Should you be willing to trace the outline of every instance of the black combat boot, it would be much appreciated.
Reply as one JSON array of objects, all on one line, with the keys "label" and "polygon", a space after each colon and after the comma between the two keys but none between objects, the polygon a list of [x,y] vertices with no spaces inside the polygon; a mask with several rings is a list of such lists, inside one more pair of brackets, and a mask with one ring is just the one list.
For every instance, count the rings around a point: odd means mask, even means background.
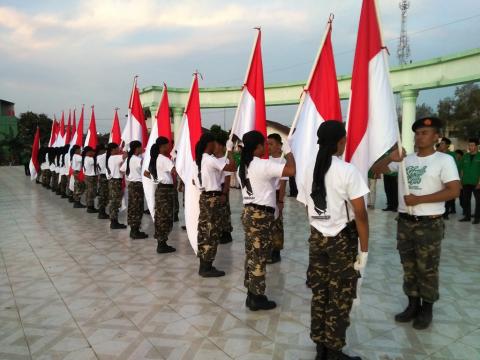
[{"label": "black combat boot", "polygon": [[164,253],[168,253],[175,252],[176,250],[174,247],[170,246],[165,242],[161,241],[163,242],[158,241],[157,248],[156,252],[160,254]]},{"label": "black combat boot", "polygon": [[65,194],[61,194],[61,198],[67,198],[69,197]]},{"label": "black combat boot", "polygon": [[72,203],[74,202],[73,196],[69,196],[68,199],[69,202]]},{"label": "black combat boot", "polygon": [[94,206],[91,206],[87,207],[87,213],[97,213],[99,212]]},{"label": "black combat boot", "polygon": [[270,256],[267,260],[268,265],[269,264],[273,264],[281,261],[281,259],[280,250],[272,250]]},{"label": "black combat boot", "polygon": [[139,228],[131,228],[130,234],[130,238],[135,239],[144,239],[148,237],[149,236],[145,233],[140,231]]},{"label": "black combat boot", "polygon": [[433,307],[433,303],[428,302],[424,300],[423,300],[420,308],[418,314],[414,320],[413,324],[413,328],[417,329],[418,330],[422,330],[427,328],[431,325],[433,315],[432,314]]},{"label": "black combat boot", "polygon": [[273,301],[269,300],[268,299],[265,295],[256,295],[252,293],[250,293],[250,298],[246,303],[247,307],[252,311],[263,310],[270,310],[275,308],[277,304]]},{"label": "black combat boot", "polygon": [[327,355],[325,359],[330,360],[361,360],[361,357],[357,356],[350,356],[344,353],[340,350],[337,350],[327,349]]},{"label": "black combat boot", "polygon": [[230,232],[223,232],[221,237],[219,241],[220,244],[226,244],[232,242],[232,237]]},{"label": "black combat boot", "polygon": [[471,217],[469,216],[464,216],[463,218],[458,221],[461,222],[469,222],[471,221]]},{"label": "black combat boot", "polygon": [[61,191],[59,189],[55,191],[56,195],[61,195]]},{"label": "black combat boot", "polygon": [[126,229],[127,227],[127,225],[119,223],[118,220],[119,219],[112,219],[110,225],[110,229]]},{"label": "black combat boot", "polygon": [[76,208],[86,208],[86,206],[80,203],[82,202],[78,201],[75,201],[73,207]]},{"label": "black combat boot", "polygon": [[317,354],[315,360],[327,360],[327,353],[328,355],[327,349],[324,344],[320,343],[318,343],[316,344],[316,348]]},{"label": "black combat boot", "polygon": [[104,207],[100,207],[98,212],[98,219],[109,219],[109,215],[106,212]]},{"label": "black combat boot", "polygon": [[409,296],[408,299],[409,300],[408,304],[406,308],[403,312],[400,313],[395,315],[395,321],[404,323],[413,320],[417,315],[419,311],[420,307],[420,298],[418,297],[413,297]]},{"label": "black combat boot", "polygon": [[225,272],[220,270],[217,270],[213,265],[212,267],[212,262],[207,262],[203,260],[200,260],[199,272],[199,276],[207,278],[214,277],[220,277],[225,276]]}]

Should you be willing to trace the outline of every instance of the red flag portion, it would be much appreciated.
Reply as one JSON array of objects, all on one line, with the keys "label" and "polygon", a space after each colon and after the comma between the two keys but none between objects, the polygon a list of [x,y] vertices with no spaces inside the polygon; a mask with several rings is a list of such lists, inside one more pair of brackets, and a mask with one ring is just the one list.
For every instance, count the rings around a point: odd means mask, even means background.
[{"label": "red flag portion", "polygon": [[71,118],[71,110],[69,110],[68,122],[67,124],[65,138],[65,145],[69,145],[72,135]]},{"label": "red flag portion", "polygon": [[33,143],[32,148],[31,158],[29,163],[29,167],[31,179],[32,181],[35,180],[40,170],[40,165],[38,160],[38,156],[40,145],[40,131],[38,126],[37,126],[35,134]]},{"label": "red flag portion", "polygon": [[50,147],[54,146],[54,142],[55,143],[58,131],[58,125],[55,116],[54,117],[54,121],[52,122],[51,135],[49,141],[49,147]]},{"label": "red flag portion", "polygon": [[74,109],[73,114],[73,118],[72,131],[71,133],[73,139],[73,136],[76,132],[76,109]]},{"label": "red flag portion", "polygon": [[96,126],[96,123],[94,110],[94,106],[92,105],[91,109],[92,109],[90,122],[85,141],[85,147],[88,146],[94,149],[96,149],[98,142]]},{"label": "red flag portion", "polygon": [[[71,144],[73,145],[77,145],[81,147],[83,146],[83,137],[84,117],[84,106],[82,105],[81,113],[80,116],[78,126],[72,138]],[[75,110],[74,112],[74,126],[75,124]]]},{"label": "red flag portion", "polygon": [[115,143],[119,145],[121,144],[121,132],[119,120],[118,115],[118,109],[115,109],[114,117],[113,119],[112,126],[109,138],[109,143]]}]

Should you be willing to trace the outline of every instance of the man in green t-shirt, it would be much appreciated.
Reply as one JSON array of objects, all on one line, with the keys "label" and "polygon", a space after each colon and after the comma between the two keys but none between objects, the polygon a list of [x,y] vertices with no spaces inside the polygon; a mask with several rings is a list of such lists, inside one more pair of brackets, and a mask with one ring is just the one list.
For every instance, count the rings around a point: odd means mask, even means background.
[{"label": "man in green t-shirt", "polygon": [[478,139],[470,139],[468,146],[468,153],[464,155],[460,163],[460,172],[463,191],[463,199],[465,215],[460,221],[463,222],[470,222],[472,214],[471,209],[471,198],[473,193],[475,200],[475,208],[473,224],[480,224],[480,154],[478,151],[478,146],[479,142]]},{"label": "man in green t-shirt", "polygon": [[[451,142],[450,138],[442,137],[438,146],[437,150],[453,157],[456,162],[456,153],[451,151],[450,150]],[[454,214],[456,213],[456,209],[455,205],[456,199],[453,199],[446,202],[445,203],[445,209],[444,218],[447,219],[449,214]]]}]

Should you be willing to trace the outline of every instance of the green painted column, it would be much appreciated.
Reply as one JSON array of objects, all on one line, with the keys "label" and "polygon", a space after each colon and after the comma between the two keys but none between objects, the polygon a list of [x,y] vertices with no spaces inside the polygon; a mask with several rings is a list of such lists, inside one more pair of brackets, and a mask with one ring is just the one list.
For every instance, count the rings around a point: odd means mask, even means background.
[{"label": "green painted column", "polygon": [[149,124],[147,124],[147,126],[150,130],[153,127],[156,122],[156,114],[158,107],[157,105],[150,105],[149,108],[151,116],[150,120],[151,120]]},{"label": "green painted column", "polygon": [[184,112],[184,108],[180,107],[175,107],[172,109],[173,117],[173,129],[175,142],[177,142],[178,138],[179,131]]},{"label": "green painted column", "polygon": [[405,90],[400,93],[402,101],[402,145],[406,150],[408,154],[413,153],[414,149],[414,134],[411,128],[415,120],[416,116],[416,102],[418,95],[418,90]]}]

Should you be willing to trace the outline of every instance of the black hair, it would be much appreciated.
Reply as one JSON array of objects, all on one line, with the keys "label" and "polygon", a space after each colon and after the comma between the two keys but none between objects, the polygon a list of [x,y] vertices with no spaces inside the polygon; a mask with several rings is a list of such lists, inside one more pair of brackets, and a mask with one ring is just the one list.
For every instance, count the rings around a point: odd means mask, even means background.
[{"label": "black hair", "polygon": [[74,155],[77,150],[81,148],[80,147],[79,145],[73,145],[70,150],[70,162],[72,162],[73,158]]},{"label": "black hair", "polygon": [[157,173],[156,162],[159,154],[159,150],[160,146],[158,143],[153,143],[150,149],[150,160],[148,168],[149,171],[152,175],[154,180],[157,180],[158,175]]},{"label": "black hair", "polygon": [[241,153],[239,167],[239,175],[243,188],[246,184],[246,169],[254,158],[254,152],[258,145],[263,145],[265,142],[265,138],[263,134],[258,131],[254,130],[248,132],[244,134],[242,138],[243,146]]},{"label": "black hair", "polygon": [[276,141],[280,144],[283,144],[281,136],[277,133],[273,133],[267,136],[268,139],[272,139]]},{"label": "black hair", "polygon": [[478,138],[471,138],[467,141],[470,143],[474,143],[478,146],[479,145],[479,141]]},{"label": "black hair", "polygon": [[38,154],[38,160],[39,164],[43,164],[46,160],[46,148],[42,146],[43,147],[40,147]]},{"label": "black hair", "polygon": [[441,140],[441,142],[445,142],[445,144],[449,146],[450,144],[451,146],[451,140],[449,138],[443,137]]},{"label": "black hair", "polygon": [[68,152],[70,145],[64,145],[64,147],[62,149],[61,162],[61,166],[64,167],[65,165],[65,156]]},{"label": "black hair", "polygon": [[311,196],[317,209],[324,210],[326,209],[326,197],[325,176],[331,165],[332,157],[337,151],[337,144],[342,138],[346,136],[346,131],[344,125],[338,121],[330,120],[322,123],[317,132],[319,149],[317,155],[313,174],[312,191]]},{"label": "black hair", "polygon": [[465,155],[464,154],[464,152],[462,150],[458,149],[454,151],[456,152],[455,153],[461,156]]},{"label": "black hair", "polygon": [[225,147],[226,145],[227,139],[224,137],[226,136],[218,135],[215,138],[215,142],[216,142],[221,145]]},{"label": "black hair", "polygon": [[120,146],[116,143],[112,142],[107,145],[106,157],[105,162],[105,166],[108,173],[110,175],[111,172],[109,168],[108,163],[109,158],[111,155],[112,150],[113,150],[119,147]]},{"label": "black hair", "polygon": [[55,158],[55,149],[52,147],[48,147],[47,149],[49,164],[50,165],[54,164]]},{"label": "black hair", "polygon": [[129,145],[129,149],[128,153],[126,169],[126,175],[129,175],[130,173],[130,160],[134,153],[136,149],[142,146],[142,144],[140,141],[134,140],[135,141],[131,141]]},{"label": "black hair", "polygon": [[195,147],[195,161],[197,165],[198,169],[198,176],[200,184],[200,186],[202,182],[201,175],[201,165],[203,154],[208,144],[215,141],[215,139],[214,135],[210,132],[206,132],[201,135],[201,136]]}]

